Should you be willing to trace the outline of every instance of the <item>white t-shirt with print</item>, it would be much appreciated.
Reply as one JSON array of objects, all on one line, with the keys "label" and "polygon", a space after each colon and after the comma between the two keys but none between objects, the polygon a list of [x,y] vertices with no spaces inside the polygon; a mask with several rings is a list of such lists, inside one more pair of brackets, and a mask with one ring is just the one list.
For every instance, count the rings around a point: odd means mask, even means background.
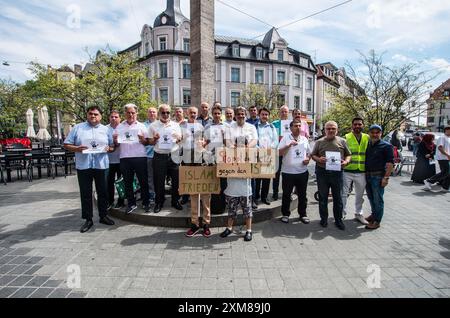
[{"label": "white t-shirt with print", "polygon": [[447,154],[450,154],[450,137],[448,137],[445,135],[444,135],[437,140],[436,146],[436,154],[435,159],[438,160],[448,160],[448,159],[445,155],[441,153],[439,149],[437,149],[440,146],[442,146]]},{"label": "white t-shirt with print", "polygon": [[[289,174],[299,174],[304,173],[308,170],[306,165],[302,163],[311,152],[311,148],[309,142],[307,138],[303,136],[299,136],[297,139],[298,144],[289,148],[287,153],[283,157],[281,172]],[[295,138],[292,134],[288,134],[283,137],[279,144],[278,149],[282,149],[292,142]]]}]

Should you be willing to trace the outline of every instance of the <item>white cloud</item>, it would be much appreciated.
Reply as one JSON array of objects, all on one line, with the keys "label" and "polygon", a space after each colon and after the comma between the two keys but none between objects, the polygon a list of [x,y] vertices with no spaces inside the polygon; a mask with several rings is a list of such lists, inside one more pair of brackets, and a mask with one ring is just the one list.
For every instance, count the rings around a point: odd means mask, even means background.
[{"label": "white cloud", "polygon": [[450,73],[450,62],[442,58],[431,58],[433,59],[426,60],[425,63],[431,66],[439,71],[439,70],[443,72]]},{"label": "white cloud", "polygon": [[[36,58],[44,64],[73,64],[88,60],[83,48],[88,46],[92,52],[109,44],[114,49],[123,49],[139,41],[141,29],[144,24],[153,25],[154,18],[166,8],[165,0],[117,0],[107,1],[69,0],[48,0],[42,3],[30,0],[19,0],[12,2],[0,0],[0,60],[21,61],[29,61]],[[401,0],[361,0],[355,1],[279,30],[281,36],[285,38],[291,47],[312,55],[317,55],[317,62],[332,61],[338,66],[342,66],[346,60],[356,61],[358,55],[356,49],[366,52],[374,47],[378,51],[389,50],[398,54],[392,58],[396,62],[407,62],[400,57],[414,56],[415,52],[421,51],[421,56],[426,56],[429,49],[433,47],[434,63],[443,57],[439,55],[439,47],[448,42],[450,35],[450,7],[447,0],[417,0],[413,1]],[[298,1],[277,0],[275,6],[273,1],[233,0],[223,0],[232,5],[275,26],[283,25],[337,4],[337,0]],[[268,31],[270,27],[230,8],[216,1],[215,13],[216,21],[215,34],[252,38]],[[26,67],[22,64],[12,64],[6,71],[3,66],[0,70],[0,77],[9,76],[19,80],[25,79]],[[80,8],[80,28],[68,28],[67,22],[71,12],[66,11],[72,3]],[[189,17],[189,0],[181,0],[182,12]]]}]

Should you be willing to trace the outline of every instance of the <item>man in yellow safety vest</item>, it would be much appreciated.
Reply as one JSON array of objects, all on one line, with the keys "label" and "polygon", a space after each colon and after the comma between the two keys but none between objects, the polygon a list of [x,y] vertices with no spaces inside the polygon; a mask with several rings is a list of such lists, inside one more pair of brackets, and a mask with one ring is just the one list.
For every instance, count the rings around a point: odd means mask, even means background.
[{"label": "man in yellow safety vest", "polygon": [[363,204],[364,200],[363,197],[366,185],[365,170],[365,161],[366,151],[369,141],[369,136],[362,132],[364,127],[364,119],[357,117],[352,120],[352,132],[345,135],[345,138],[352,154],[350,164],[345,167],[344,174],[342,197],[343,205],[343,218],[345,218],[347,214],[347,200],[352,182],[355,193],[355,219],[366,226],[368,223],[365,219],[363,213]]}]

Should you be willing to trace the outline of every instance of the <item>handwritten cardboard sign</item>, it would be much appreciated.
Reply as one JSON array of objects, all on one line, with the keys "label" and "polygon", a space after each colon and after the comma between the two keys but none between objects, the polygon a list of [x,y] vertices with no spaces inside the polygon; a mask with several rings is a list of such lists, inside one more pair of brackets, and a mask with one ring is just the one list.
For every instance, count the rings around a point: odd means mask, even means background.
[{"label": "handwritten cardboard sign", "polygon": [[277,152],[275,149],[237,148],[218,148],[216,153],[217,155],[217,176],[220,178],[254,178],[269,179],[275,177],[276,169]]},{"label": "handwritten cardboard sign", "polygon": [[220,194],[220,179],[216,175],[216,166],[179,166],[179,194],[181,195],[188,194],[186,195],[195,194]]}]

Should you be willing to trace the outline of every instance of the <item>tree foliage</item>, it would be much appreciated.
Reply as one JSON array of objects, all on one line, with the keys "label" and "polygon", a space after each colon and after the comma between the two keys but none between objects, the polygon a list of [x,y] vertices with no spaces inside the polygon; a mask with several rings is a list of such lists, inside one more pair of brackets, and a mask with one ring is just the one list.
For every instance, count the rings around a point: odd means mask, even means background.
[{"label": "tree foliage", "polygon": [[366,124],[377,124],[382,127],[385,134],[397,129],[406,121],[420,116],[426,112],[425,101],[431,87],[431,81],[438,75],[418,70],[419,65],[411,63],[397,66],[393,66],[383,61],[383,54],[379,54],[372,50],[366,55],[360,52],[360,65],[356,68],[351,65],[347,65],[349,70],[348,75],[364,92],[365,96],[351,96],[338,93],[334,100],[334,105],[324,117],[324,120],[334,120],[345,129],[351,125],[351,119],[357,115],[365,119]]}]

